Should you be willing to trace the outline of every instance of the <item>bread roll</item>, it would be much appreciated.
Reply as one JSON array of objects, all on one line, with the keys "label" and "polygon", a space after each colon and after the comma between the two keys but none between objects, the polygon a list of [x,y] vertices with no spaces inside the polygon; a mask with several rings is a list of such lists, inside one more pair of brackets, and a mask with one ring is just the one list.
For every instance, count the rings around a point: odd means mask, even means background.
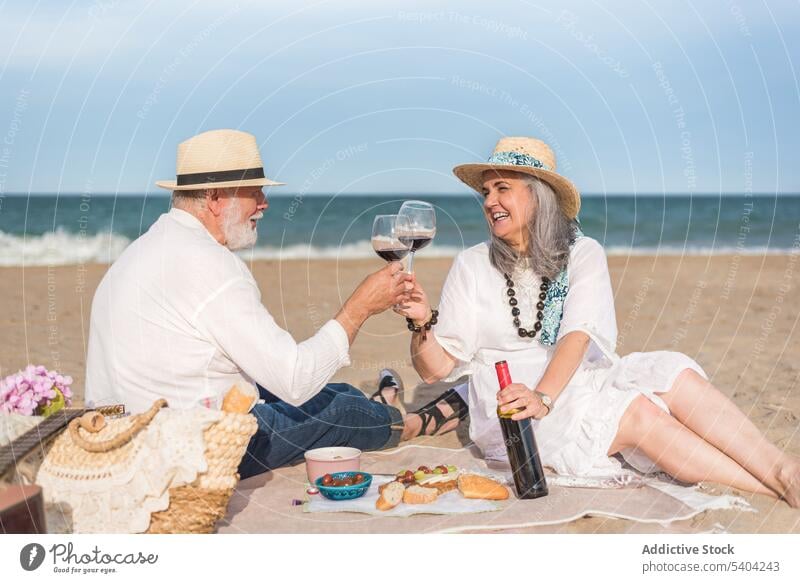
[{"label": "bread roll", "polygon": [[380,495],[376,503],[376,508],[382,511],[386,511],[391,509],[398,505],[403,499],[405,488],[401,483],[394,481],[384,485],[379,488]]},{"label": "bread roll", "polygon": [[237,385],[233,385],[223,399],[222,408],[223,411],[231,413],[248,413],[254,400],[252,396],[244,394]]},{"label": "bread roll", "polygon": [[428,504],[434,502],[438,497],[438,493],[436,489],[414,485],[405,489],[403,496],[403,502],[407,504]]},{"label": "bread roll", "polygon": [[464,497],[472,499],[501,500],[508,499],[509,493],[507,488],[494,480],[483,476],[472,474],[466,474],[458,477],[458,487]]}]

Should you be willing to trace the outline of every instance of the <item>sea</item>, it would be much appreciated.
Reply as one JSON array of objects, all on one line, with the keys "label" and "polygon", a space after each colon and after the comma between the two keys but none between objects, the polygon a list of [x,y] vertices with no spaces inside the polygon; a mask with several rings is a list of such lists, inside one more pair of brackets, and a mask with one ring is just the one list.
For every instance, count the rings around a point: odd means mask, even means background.
[{"label": "sea", "polygon": [[[583,232],[601,242],[609,255],[687,255],[710,254],[758,255],[800,253],[800,194],[764,195],[647,195],[584,195],[579,218]],[[259,236],[256,248],[241,253],[247,259],[345,259],[374,257],[370,241],[374,215],[396,213],[405,199],[425,200],[436,206],[437,232],[433,244],[419,252],[419,257],[449,257],[488,238],[488,230],[477,195],[312,195],[283,195],[269,197],[270,207],[258,225]],[[95,262],[112,263],[130,242],[146,231],[160,215],[170,209],[169,195],[4,195],[0,196],[0,266],[66,265]]]}]

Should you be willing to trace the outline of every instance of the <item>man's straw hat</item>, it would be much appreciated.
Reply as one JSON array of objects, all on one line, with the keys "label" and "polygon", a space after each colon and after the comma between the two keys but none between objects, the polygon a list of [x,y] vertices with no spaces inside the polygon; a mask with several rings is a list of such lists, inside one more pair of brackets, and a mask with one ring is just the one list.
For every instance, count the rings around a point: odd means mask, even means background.
[{"label": "man's straw hat", "polygon": [[534,176],[548,183],[556,193],[563,213],[570,218],[575,218],[580,208],[580,194],[572,182],[556,172],[556,158],[551,148],[544,142],[535,138],[521,137],[506,137],[499,140],[492,155],[486,163],[463,164],[455,167],[453,171],[458,178],[478,192],[482,192],[484,180],[483,173],[488,170],[509,170]]},{"label": "man's straw hat", "polygon": [[199,134],[179,144],[177,149],[176,180],[156,182],[157,186],[173,191],[248,186],[271,186],[285,184],[265,178],[262,161],[255,137],[251,134],[236,130],[223,129],[209,131]]}]

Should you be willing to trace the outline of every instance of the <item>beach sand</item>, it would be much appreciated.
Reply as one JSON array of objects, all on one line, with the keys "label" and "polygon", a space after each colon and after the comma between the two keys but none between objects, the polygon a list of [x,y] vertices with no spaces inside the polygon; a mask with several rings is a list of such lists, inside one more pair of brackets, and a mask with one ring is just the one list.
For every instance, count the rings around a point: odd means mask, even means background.
[{"label": "beach sand", "polygon": [[[800,328],[800,254],[775,256],[610,257],[609,262],[615,292],[619,333],[618,353],[622,355],[637,351],[680,350],[700,362],[716,386],[730,397],[777,446],[800,456]],[[91,298],[107,266],[90,264],[56,267],[0,268],[0,293],[3,299],[0,314],[0,374],[7,375],[30,363],[42,364],[74,376],[76,397],[82,398]],[[252,266],[266,305],[280,325],[285,326],[297,339],[305,339],[334,315],[345,298],[368,272],[381,266],[377,259],[340,261],[257,261]],[[441,386],[423,386],[410,364],[408,349],[409,334],[401,317],[389,312],[368,321],[351,350],[352,366],[337,373],[333,380],[349,382],[371,394],[379,369],[394,367],[406,381],[406,407],[422,405],[441,391]],[[723,529],[729,532],[754,533],[800,532],[800,512],[767,497],[744,495],[759,512],[713,511],[667,527],[600,518],[586,518],[564,525],[528,529],[524,532],[700,532]],[[416,262],[417,274],[436,303],[451,259],[424,259],[424,252]],[[464,423],[457,432],[424,442],[429,445],[452,446],[468,442]]]}]

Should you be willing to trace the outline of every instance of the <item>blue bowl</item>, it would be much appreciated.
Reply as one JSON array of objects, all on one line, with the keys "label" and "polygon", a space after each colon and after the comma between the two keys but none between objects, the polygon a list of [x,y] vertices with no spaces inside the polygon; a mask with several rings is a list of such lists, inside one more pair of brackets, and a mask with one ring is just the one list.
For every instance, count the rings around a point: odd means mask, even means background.
[{"label": "blue bowl", "polygon": [[364,495],[368,490],[372,482],[372,475],[364,472],[347,471],[349,472],[340,472],[329,474],[335,479],[342,479],[348,477],[353,477],[360,472],[364,477],[364,481],[359,484],[348,486],[326,486],[322,485],[323,476],[319,478],[314,482],[316,487],[324,497],[336,501],[356,499]]}]

